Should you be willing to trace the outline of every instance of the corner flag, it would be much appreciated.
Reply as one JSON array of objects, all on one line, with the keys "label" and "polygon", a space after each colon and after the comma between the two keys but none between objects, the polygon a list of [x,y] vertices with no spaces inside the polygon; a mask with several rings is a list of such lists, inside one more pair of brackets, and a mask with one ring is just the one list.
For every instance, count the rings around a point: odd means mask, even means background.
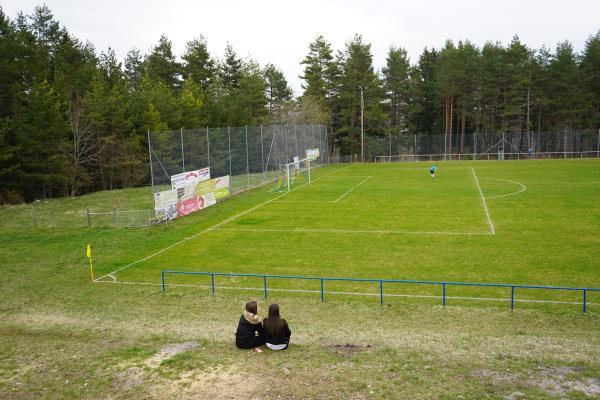
[{"label": "corner flag", "polygon": [[94,276],[92,262],[92,253],[90,244],[87,245],[86,256],[89,258],[90,262],[90,270],[92,282],[94,280]]}]

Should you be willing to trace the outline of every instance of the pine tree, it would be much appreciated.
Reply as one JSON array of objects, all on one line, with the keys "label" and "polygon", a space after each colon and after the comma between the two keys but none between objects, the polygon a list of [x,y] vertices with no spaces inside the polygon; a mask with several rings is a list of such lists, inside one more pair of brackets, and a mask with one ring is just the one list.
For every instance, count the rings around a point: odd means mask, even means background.
[{"label": "pine tree", "polygon": [[198,84],[200,84],[205,91],[208,89],[212,81],[214,81],[217,67],[215,62],[209,54],[205,37],[201,36],[200,37],[188,42],[186,45],[186,50],[182,57],[184,62],[182,67],[184,79],[191,79]]},{"label": "pine tree", "polygon": [[289,87],[284,75],[282,71],[278,69],[272,64],[267,64],[264,70],[264,75],[266,91],[267,105],[270,116],[275,117],[282,111],[286,103],[292,99],[292,91]]},{"label": "pine tree", "polygon": [[397,134],[408,131],[409,111],[411,96],[410,65],[406,50],[402,48],[397,48],[391,47],[389,51],[385,66],[382,71],[384,79],[384,87],[388,103],[387,110],[390,130],[389,134]]},{"label": "pine tree", "polygon": [[181,83],[181,68],[174,55],[172,49],[172,43],[165,35],[161,35],[158,43],[152,50],[144,61],[146,71],[152,80],[160,80],[166,84],[170,88],[175,89],[179,88]]}]

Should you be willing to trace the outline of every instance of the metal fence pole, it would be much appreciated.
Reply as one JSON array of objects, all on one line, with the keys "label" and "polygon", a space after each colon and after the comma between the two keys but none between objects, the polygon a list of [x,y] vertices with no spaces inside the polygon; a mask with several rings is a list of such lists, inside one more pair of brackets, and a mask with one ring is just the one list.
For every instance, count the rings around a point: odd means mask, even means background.
[{"label": "metal fence pole", "polygon": [[165,285],[165,272],[163,271],[161,271],[161,277],[162,287],[162,291],[164,294],[166,290]]},{"label": "metal fence pole", "polygon": [[86,212],[87,218],[88,227],[91,227],[91,218],[89,208],[86,208]]},{"label": "metal fence pole", "polygon": [[324,294],[324,279],[322,278],[320,278],[320,283],[321,297],[321,301],[323,302],[325,301]]},{"label": "metal fence pole", "polygon": [[181,172],[185,172],[185,159],[184,150],[183,135],[183,131],[181,127],[180,129],[181,148],[182,158],[182,167],[183,171]]},{"label": "metal fence pole", "polygon": [[566,146],[567,140],[567,133],[566,127],[564,132],[563,149],[563,155],[566,160],[567,154]]},{"label": "metal fence pole", "polygon": [[116,207],[113,207],[114,221],[115,226],[118,226],[118,220],[117,211]]},{"label": "metal fence pole", "polygon": [[263,275],[264,292],[264,299],[266,300],[268,295],[267,290],[267,279],[266,274],[264,277]]},{"label": "metal fence pole", "polygon": [[[149,157],[149,161],[150,169],[151,181],[152,191],[154,194],[154,187],[153,189],[154,184],[153,177],[152,156],[151,151],[151,145],[150,132],[148,129],[147,134],[148,141]],[[88,216],[89,214],[89,209],[88,211]]]},{"label": "metal fence pole", "polygon": [[587,290],[585,289],[583,289],[583,313],[585,316],[587,309]]},{"label": "metal fence pole", "polygon": [[442,283],[443,291],[443,305],[445,308],[446,304],[446,283]]},{"label": "metal fence pole", "polygon": [[214,273],[212,274],[211,275],[211,286],[212,294],[214,297],[215,293],[215,277]]},{"label": "metal fence pole", "polygon": [[515,288],[513,285],[511,288],[511,310],[514,310],[515,304]]},{"label": "metal fence pole", "polygon": [[208,164],[209,170],[211,165],[210,158],[210,146],[209,133],[209,129],[207,125],[206,129],[207,147],[207,158]]},{"label": "metal fence pole", "polygon": [[383,280],[380,280],[379,282],[380,286],[379,284],[380,294],[380,305],[383,305]]},{"label": "metal fence pole", "polygon": [[245,142],[246,146],[247,170],[247,185],[249,188],[250,184],[249,165],[249,158],[248,139],[248,127],[246,124],[245,129]]},{"label": "metal fence pole", "polygon": [[[295,141],[296,157],[297,155],[300,159],[300,156],[298,144],[298,139],[297,130],[297,126],[298,125],[294,124],[294,131],[293,129]],[[304,133],[304,130],[303,131]]]},{"label": "metal fence pole", "polygon": [[229,162],[229,174],[231,178],[232,176],[232,167],[231,148],[230,132],[230,128],[228,125],[227,129],[228,135],[228,144]]},{"label": "metal fence pole", "polygon": [[448,133],[444,134],[444,160],[446,160],[447,156],[447,134]]},{"label": "metal fence pole", "polygon": [[263,126],[261,123],[260,128],[260,133],[261,151],[261,171],[264,171],[264,156],[263,137]]}]

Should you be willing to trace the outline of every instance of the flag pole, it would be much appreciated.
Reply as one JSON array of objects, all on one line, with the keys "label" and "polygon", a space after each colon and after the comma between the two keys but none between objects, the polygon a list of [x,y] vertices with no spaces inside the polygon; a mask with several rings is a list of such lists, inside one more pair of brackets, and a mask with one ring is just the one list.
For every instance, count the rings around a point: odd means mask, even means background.
[{"label": "flag pole", "polygon": [[88,244],[87,249],[87,257],[89,258],[90,264],[90,268],[91,280],[94,281],[93,265],[92,260],[92,255],[91,248],[90,244]]}]

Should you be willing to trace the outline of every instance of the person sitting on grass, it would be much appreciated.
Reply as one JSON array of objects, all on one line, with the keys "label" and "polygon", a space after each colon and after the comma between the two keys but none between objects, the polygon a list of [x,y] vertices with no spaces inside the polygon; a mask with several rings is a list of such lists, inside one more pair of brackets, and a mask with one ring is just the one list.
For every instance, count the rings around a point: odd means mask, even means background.
[{"label": "person sitting on grass", "polygon": [[265,334],[265,338],[267,347],[272,350],[284,350],[288,348],[291,336],[291,332],[285,319],[281,319],[278,304],[272,304],[269,308],[268,317],[263,322],[263,326]]},{"label": "person sitting on grass", "polygon": [[246,303],[245,310],[241,316],[238,325],[236,333],[236,347],[243,349],[253,349],[257,352],[261,352],[258,346],[265,344],[265,338],[263,328],[261,324],[262,318],[258,315],[259,311],[258,305],[256,301],[251,301]]}]

